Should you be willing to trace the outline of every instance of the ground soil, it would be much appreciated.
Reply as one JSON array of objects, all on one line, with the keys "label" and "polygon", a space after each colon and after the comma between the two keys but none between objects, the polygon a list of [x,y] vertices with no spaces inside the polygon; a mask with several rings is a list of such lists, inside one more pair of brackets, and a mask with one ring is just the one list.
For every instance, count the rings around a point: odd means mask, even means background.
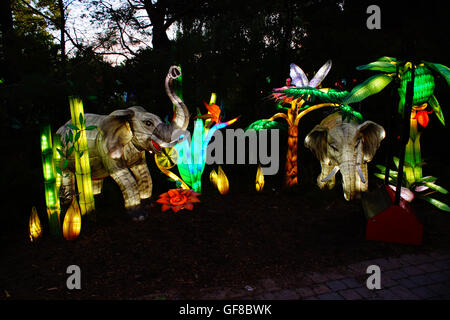
[{"label": "ground soil", "polygon": [[[196,204],[193,211],[161,212],[159,203],[148,206],[149,216],[144,222],[132,222],[124,212],[120,191],[111,181],[106,181],[103,193],[96,197],[97,222],[85,222],[80,237],[73,241],[52,238],[47,232],[38,243],[30,243],[25,230],[5,230],[1,239],[3,246],[0,270],[1,297],[6,298],[6,290],[11,299],[129,299],[176,290],[183,293],[183,297],[194,297],[202,288],[223,286],[241,288],[260,279],[270,277],[289,281],[294,273],[318,271],[368,259],[434,250],[441,248],[450,248],[450,216],[423,202],[414,202],[414,209],[424,225],[423,244],[419,246],[369,241],[365,240],[365,216],[360,201],[346,202],[339,187],[331,191],[321,191],[312,184],[303,185],[287,190],[278,187],[280,182],[268,184],[261,194],[254,191],[250,181],[239,183],[237,177],[230,177],[231,193],[222,196],[206,181],[204,185],[205,192],[200,196],[201,203]],[[82,273],[82,290],[71,290],[66,289],[67,267],[72,264],[79,265]]]}]

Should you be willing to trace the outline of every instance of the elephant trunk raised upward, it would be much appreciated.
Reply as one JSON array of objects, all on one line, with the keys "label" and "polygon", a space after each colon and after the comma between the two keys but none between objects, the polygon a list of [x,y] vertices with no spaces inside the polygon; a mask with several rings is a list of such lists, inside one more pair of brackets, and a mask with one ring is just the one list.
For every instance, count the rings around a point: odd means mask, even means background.
[{"label": "elephant trunk raised upward", "polygon": [[165,82],[165,86],[166,92],[169,98],[175,107],[174,114],[172,121],[172,125],[186,131],[189,123],[189,113],[187,108],[183,101],[177,96],[173,90],[173,80],[181,76],[181,72],[180,68],[172,66],[169,71],[166,77]]},{"label": "elephant trunk raised upward", "polygon": [[336,174],[339,170],[342,175],[343,190],[345,199],[349,201],[360,196],[360,193],[368,190],[368,170],[367,163],[371,161],[375,154],[378,148],[380,143],[385,136],[385,132],[383,128],[377,124],[371,121],[367,121],[361,124],[353,121],[342,121],[342,116],[338,113],[334,113],[326,118],[309,133],[305,139],[305,146],[312,150],[321,163],[322,171],[317,180],[318,186],[322,189],[326,187],[330,189],[334,187]]},{"label": "elephant trunk raised upward", "polygon": [[[141,220],[147,215],[141,208],[141,201],[150,198],[152,194],[152,180],[146,164],[145,151],[160,153],[162,147],[169,147],[179,143],[186,134],[186,130],[189,120],[189,113],[186,107],[179,97],[174,93],[172,85],[173,80],[181,75],[180,69],[175,66],[171,66],[165,80],[167,94],[174,105],[174,117],[171,124],[164,123],[158,116],[148,112],[143,108],[137,106],[121,110],[117,110],[108,115],[85,114],[86,126],[96,126],[97,129],[86,132],[89,152],[89,158],[93,183],[94,194],[100,193],[103,179],[110,175],[119,186],[123,195],[125,207],[132,217]],[[74,188],[74,157],[72,153],[67,168],[63,174],[63,180],[60,192],[64,202],[69,202],[75,193]],[[65,143],[66,135],[70,129],[68,125],[70,121],[56,131]],[[66,142],[66,148],[70,147]]]}]

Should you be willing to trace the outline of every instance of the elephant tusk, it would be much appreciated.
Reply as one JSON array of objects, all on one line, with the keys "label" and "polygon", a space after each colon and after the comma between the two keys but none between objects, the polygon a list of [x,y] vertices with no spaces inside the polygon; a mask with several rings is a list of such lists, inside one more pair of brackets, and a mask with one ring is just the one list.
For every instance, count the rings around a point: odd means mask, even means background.
[{"label": "elephant tusk", "polygon": [[357,171],[361,180],[365,185],[366,181],[364,177],[363,173],[361,169],[360,164],[357,164]]},{"label": "elephant tusk", "polygon": [[337,166],[335,166],[329,174],[328,176],[321,180],[321,182],[325,182],[329,180],[339,171],[339,167]]}]

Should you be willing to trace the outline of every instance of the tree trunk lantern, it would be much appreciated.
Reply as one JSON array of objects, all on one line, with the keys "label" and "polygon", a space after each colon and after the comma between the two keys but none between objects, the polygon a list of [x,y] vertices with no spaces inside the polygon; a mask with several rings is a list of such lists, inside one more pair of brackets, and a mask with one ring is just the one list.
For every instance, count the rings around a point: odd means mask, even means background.
[{"label": "tree trunk lantern", "polygon": [[42,234],[42,230],[39,218],[35,207],[33,207],[32,210],[29,221],[29,233],[30,241],[33,242],[37,241],[41,236]]},{"label": "tree trunk lantern", "polygon": [[210,174],[210,181],[215,185],[218,190],[220,194],[224,195],[228,193],[229,191],[229,183],[228,179],[221,166],[219,164],[217,173],[214,169],[213,169]]},{"label": "tree trunk lantern", "polygon": [[60,213],[60,204],[56,184],[56,177],[55,179],[56,172],[53,160],[53,154],[51,134],[51,129],[49,125],[41,127],[41,153],[42,159],[45,190],[45,196],[50,229],[50,233],[55,236],[59,235],[60,225],[59,217]]},{"label": "tree trunk lantern", "polygon": [[64,218],[63,225],[63,235],[66,240],[72,240],[76,239],[79,235],[81,230],[81,215],[80,208],[77,202],[75,197],[74,197],[71,204],[66,213]]}]

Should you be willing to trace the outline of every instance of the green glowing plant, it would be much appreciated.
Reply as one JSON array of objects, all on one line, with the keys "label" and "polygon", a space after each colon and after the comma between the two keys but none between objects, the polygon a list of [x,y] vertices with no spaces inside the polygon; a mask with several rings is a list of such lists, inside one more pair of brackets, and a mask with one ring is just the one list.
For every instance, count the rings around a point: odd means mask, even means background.
[{"label": "green glowing plant", "polygon": [[384,89],[392,80],[398,79],[399,84],[398,91],[400,99],[398,107],[398,111],[402,116],[404,112],[406,93],[406,85],[408,81],[411,81],[413,68],[415,73],[414,82],[414,87],[413,106],[411,112],[409,141],[406,146],[405,155],[405,168],[406,178],[409,184],[413,184],[421,181],[422,175],[422,161],[420,145],[420,139],[421,133],[418,129],[418,122],[424,129],[428,124],[428,113],[434,113],[440,122],[445,126],[445,122],[442,110],[434,94],[435,82],[433,71],[442,76],[450,86],[450,69],[442,64],[434,63],[423,61],[418,65],[414,65],[410,62],[400,61],[395,58],[389,57],[382,57],[376,61],[368,64],[357,67],[357,70],[368,70],[381,71],[382,73],[371,77],[361,84],[353,89],[343,101],[345,103],[352,103],[361,101],[369,96],[377,93]]},{"label": "green glowing plant", "polygon": [[[235,122],[239,118],[235,118],[226,122],[220,122],[213,124],[214,120],[209,124],[201,118],[207,118],[199,115],[195,122],[191,142],[187,138],[175,146],[178,153],[178,161],[177,166],[182,180],[196,192],[201,192],[201,177],[205,168],[207,147],[215,131],[223,128]],[[215,102],[215,94],[213,94],[209,106],[213,105]],[[217,122],[221,117],[216,117]],[[209,116],[207,120],[211,120]]]},{"label": "green glowing plant", "polygon": [[288,85],[284,87],[275,89],[270,96],[278,102],[277,108],[287,111],[277,113],[268,119],[257,120],[250,125],[246,130],[256,130],[281,128],[279,123],[274,120],[281,118],[285,119],[288,125],[288,150],[286,155],[285,172],[285,185],[290,188],[298,183],[298,167],[297,163],[298,149],[298,124],[301,118],[310,112],[321,108],[328,107],[335,108],[342,113],[343,118],[354,118],[361,122],[362,116],[348,105],[343,103],[348,93],[347,91],[339,91],[327,88],[317,88],[328,73],[331,67],[331,60],[324,64],[310,81],[307,78],[302,69],[294,64],[291,64],[290,74],[294,87]]},{"label": "green glowing plant", "polygon": [[[88,147],[86,137],[86,130],[91,130],[96,129],[96,126],[86,126],[82,102],[79,98],[73,97],[69,98],[72,119],[72,123],[67,124],[70,129],[64,138],[64,140],[59,142],[61,146],[57,148],[59,164],[56,168],[58,174],[61,175],[68,165],[69,158],[74,152],[75,160],[75,165],[77,186],[79,194],[79,203],[82,215],[93,212],[95,208],[91,176]],[[59,161],[62,157],[64,161]]]},{"label": "green glowing plant", "polygon": [[45,196],[50,232],[54,236],[58,236],[60,233],[60,204],[56,184],[56,176],[55,165],[53,159],[53,150],[51,133],[51,129],[49,125],[46,125],[41,128],[40,137],[41,135],[41,154],[42,158],[45,192]]},{"label": "green glowing plant", "polygon": [[[416,198],[421,199],[428,202],[443,211],[450,212],[450,207],[446,204],[434,198],[431,198],[430,195],[435,193],[448,194],[448,191],[444,188],[434,183],[438,178],[430,176],[422,177],[411,182],[407,179],[406,170],[403,173],[402,185],[405,185],[406,192],[401,192],[404,193],[409,194],[409,202]],[[389,170],[389,182],[393,185],[397,185],[398,175],[398,171],[393,170]],[[386,168],[381,165],[375,165],[380,171],[380,173],[374,173],[375,176],[383,180],[385,179],[385,174]],[[399,163],[399,159],[395,156],[393,160],[396,167],[398,170]]]}]

